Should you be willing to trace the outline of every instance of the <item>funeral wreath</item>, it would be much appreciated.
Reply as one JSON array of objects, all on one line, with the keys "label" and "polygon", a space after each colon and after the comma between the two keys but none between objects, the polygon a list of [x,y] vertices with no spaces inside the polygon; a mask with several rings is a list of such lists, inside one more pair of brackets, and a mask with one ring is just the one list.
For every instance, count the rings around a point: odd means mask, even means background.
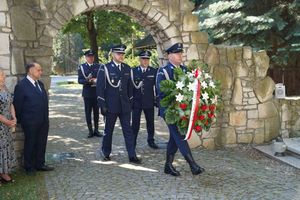
[{"label": "funeral wreath", "polygon": [[161,106],[166,108],[165,118],[166,124],[176,124],[181,134],[185,135],[186,140],[190,138],[193,130],[199,135],[202,135],[203,130],[208,131],[213,123],[216,119],[216,115],[219,107],[217,102],[220,102],[220,83],[214,80],[208,72],[208,68],[206,64],[200,63],[197,61],[192,61],[188,67],[188,72],[184,73],[181,68],[174,68],[174,80],[165,80],[161,81],[160,86],[161,91],[166,95],[160,102]]}]

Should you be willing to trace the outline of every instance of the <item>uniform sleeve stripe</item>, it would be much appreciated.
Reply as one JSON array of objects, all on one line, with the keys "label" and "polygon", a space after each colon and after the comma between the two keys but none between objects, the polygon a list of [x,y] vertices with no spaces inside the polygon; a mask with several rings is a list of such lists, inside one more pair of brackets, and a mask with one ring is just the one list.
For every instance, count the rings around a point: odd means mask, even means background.
[{"label": "uniform sleeve stripe", "polygon": [[105,99],[99,96],[98,95],[97,99],[100,99],[105,101]]}]

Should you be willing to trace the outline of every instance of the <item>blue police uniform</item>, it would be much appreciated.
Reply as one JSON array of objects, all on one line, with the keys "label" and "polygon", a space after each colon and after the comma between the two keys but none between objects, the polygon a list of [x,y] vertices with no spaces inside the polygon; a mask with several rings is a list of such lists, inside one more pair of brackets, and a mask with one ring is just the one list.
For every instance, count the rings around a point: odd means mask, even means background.
[{"label": "blue police uniform", "polygon": [[[175,154],[179,147],[179,149],[183,156],[190,152],[190,149],[187,142],[184,140],[184,136],[180,134],[176,125],[174,124],[168,124],[168,128],[170,133],[170,136],[167,148],[167,154]],[[165,72],[167,73],[170,79],[170,80],[174,80],[173,74],[175,66],[171,63],[170,62],[165,66],[163,67],[158,70],[156,86],[157,87],[158,99],[161,100],[165,95],[160,90],[160,89],[159,85],[161,81],[166,80]],[[159,115],[164,118],[165,116],[165,112],[166,108],[165,108],[160,105],[159,106]],[[187,72],[187,68],[185,66],[181,65],[180,64],[180,68],[185,72]]]},{"label": "blue police uniform", "polygon": [[[90,64],[86,62],[86,63],[81,64],[78,68],[78,83],[83,85],[82,94],[83,99],[84,97],[84,101],[85,113],[86,121],[89,131],[89,137],[96,136],[101,136],[99,133],[98,129],[99,123],[99,108],[97,104],[96,85],[96,83],[91,81],[92,78],[97,78],[97,76],[99,69],[100,65],[96,63]],[[94,56],[94,53],[90,50],[89,50],[84,53],[85,56]],[[93,110],[94,124],[94,130],[93,132],[92,125],[92,121],[91,116]]]},{"label": "blue police uniform", "polygon": [[[198,166],[195,162],[191,154],[190,149],[186,140],[184,140],[185,137],[179,133],[178,127],[174,124],[167,124],[169,131],[170,135],[167,147],[167,157],[165,167],[165,173],[170,174],[174,176],[179,176],[180,174],[172,165],[174,158],[175,154],[179,148],[180,151],[190,165],[193,174],[199,174],[205,171],[204,169]],[[160,89],[160,82],[167,79],[174,80],[174,67],[180,67],[186,74],[187,68],[182,65],[178,66],[174,66],[170,61],[166,66],[159,68],[157,75],[156,84],[158,100],[164,99],[165,95]],[[183,45],[180,43],[176,43],[168,49],[166,51],[168,54],[182,52],[183,50]],[[159,104],[159,115],[164,118],[166,109]]]},{"label": "blue police uniform", "polygon": [[[147,131],[148,135],[147,141],[150,147],[154,148],[158,148],[154,141],[154,108],[156,99],[155,90],[155,83],[157,71],[155,68],[149,66],[146,68],[140,67],[142,66],[138,66],[132,69],[131,79],[133,84],[133,100],[132,123],[132,127],[135,138],[135,146],[136,144],[137,136],[139,131],[141,115],[142,111],[144,112],[146,120]],[[139,54],[140,58],[149,59],[152,54],[148,51],[143,51]]]},{"label": "blue police uniform", "polygon": [[[98,104],[101,109],[101,113],[106,116],[104,135],[102,143],[102,153],[104,157],[104,160],[110,160],[110,156],[112,148],[112,137],[115,124],[117,119],[119,117],[121,125],[130,162],[133,161],[137,161],[134,143],[134,137],[130,123],[130,119],[132,107],[132,102],[133,98],[132,93],[132,85],[130,77],[131,68],[126,63],[121,63],[118,67],[116,62],[112,61],[102,66],[101,66],[98,74],[97,87],[97,96]],[[126,46],[124,45],[118,45],[112,48],[112,52],[124,53]]]}]

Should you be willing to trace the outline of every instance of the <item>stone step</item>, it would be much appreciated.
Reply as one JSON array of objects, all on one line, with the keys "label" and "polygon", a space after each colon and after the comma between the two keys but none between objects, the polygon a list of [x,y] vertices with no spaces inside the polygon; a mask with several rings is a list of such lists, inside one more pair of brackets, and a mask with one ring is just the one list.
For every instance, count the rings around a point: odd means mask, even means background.
[{"label": "stone step", "polygon": [[300,155],[298,154],[296,154],[290,151],[289,150],[285,152],[285,156],[275,156],[274,153],[275,153],[272,148],[272,144],[267,144],[269,145],[256,146],[255,149],[261,152],[267,156],[275,160],[280,161],[284,163],[289,165],[298,169],[300,169]]},{"label": "stone step", "polygon": [[284,142],[287,146],[287,150],[288,150],[296,154],[300,155],[300,138],[286,138],[282,140],[284,141]]}]

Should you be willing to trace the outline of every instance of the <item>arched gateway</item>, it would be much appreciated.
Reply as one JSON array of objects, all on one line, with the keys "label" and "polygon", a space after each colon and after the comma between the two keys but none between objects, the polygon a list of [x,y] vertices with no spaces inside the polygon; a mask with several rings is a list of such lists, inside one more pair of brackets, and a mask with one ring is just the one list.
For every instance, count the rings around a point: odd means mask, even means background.
[{"label": "arched gateway", "polygon": [[[12,1],[0,0],[0,66],[7,70],[9,88],[12,90],[19,77],[24,74],[24,63],[34,60],[41,63],[44,69],[44,82],[49,85],[51,68],[53,39],[61,27],[73,17],[86,11],[96,9],[113,10],[126,14],[134,19],[150,32],[156,42],[159,57],[162,65],[166,58],[163,50],[173,42],[182,42],[184,46],[184,59],[186,63],[193,59],[201,60],[209,64],[212,73],[215,78],[221,80],[224,108],[217,122],[212,129],[209,137],[201,141],[205,147],[212,148],[216,145],[223,145],[241,143],[262,143],[275,137],[278,133],[280,124],[278,111],[273,101],[274,82],[266,74],[269,64],[269,59],[265,52],[253,52],[250,47],[216,46],[208,43],[208,34],[199,31],[197,16],[192,14],[193,4],[188,0],[50,0],[16,0]],[[17,133],[17,143],[21,134]],[[18,150],[22,149],[20,144]]]}]

